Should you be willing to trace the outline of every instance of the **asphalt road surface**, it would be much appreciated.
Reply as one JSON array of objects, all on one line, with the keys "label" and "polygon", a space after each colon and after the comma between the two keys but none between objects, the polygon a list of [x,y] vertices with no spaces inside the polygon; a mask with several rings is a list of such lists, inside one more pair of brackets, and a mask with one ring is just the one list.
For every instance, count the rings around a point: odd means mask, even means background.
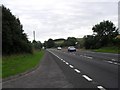
[{"label": "asphalt road surface", "polygon": [[87,51],[68,52],[66,50],[47,49],[49,50],[47,50],[44,58],[40,64],[39,68],[33,72],[23,76],[17,79],[11,80],[3,83],[3,88],[21,88],[19,87],[26,88],[32,88],[30,87],[37,88],[57,88],[97,88],[102,90],[113,89],[117,88],[120,86],[119,83],[119,68],[120,64],[118,58],[119,57],[118,54],[100,53],[93,52]]}]

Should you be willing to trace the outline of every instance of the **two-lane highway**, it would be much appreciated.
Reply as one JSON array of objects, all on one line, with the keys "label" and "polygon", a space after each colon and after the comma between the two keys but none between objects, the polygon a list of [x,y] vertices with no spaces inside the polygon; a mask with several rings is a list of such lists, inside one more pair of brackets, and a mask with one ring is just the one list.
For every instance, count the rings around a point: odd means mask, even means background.
[{"label": "two-lane highway", "polygon": [[44,58],[41,61],[39,67],[35,70],[22,76],[6,81],[2,83],[3,88],[94,88],[102,90],[108,90],[112,88],[112,90],[115,90],[115,88],[117,89],[119,85],[118,81],[119,75],[118,71],[120,64],[118,61],[118,56],[119,55],[115,54],[97,53],[85,51],[69,52],[66,51],[68,50],[61,50],[51,49],[47,49],[45,52]]},{"label": "two-lane highway", "polygon": [[[93,85],[93,87],[102,88],[106,89],[107,88],[118,88],[118,68],[119,64],[118,62],[113,62],[116,60],[117,61],[118,61],[118,55],[116,54],[97,53],[91,52],[75,52],[71,52],[56,50],[52,49],[54,50],[47,50],[54,56],[58,58],[56,61],[61,68],[68,79],[71,83],[72,83],[77,87],[81,87],[82,84],[83,86],[83,87],[87,87],[87,84],[85,85],[86,82],[82,82],[80,81],[84,78],[89,83]],[[75,76],[73,72],[69,71],[72,70],[73,70],[78,73],[80,77]],[[76,77],[77,77],[77,79],[73,78]],[[113,59],[114,61],[112,61]],[[88,86],[89,88],[89,85]]]}]

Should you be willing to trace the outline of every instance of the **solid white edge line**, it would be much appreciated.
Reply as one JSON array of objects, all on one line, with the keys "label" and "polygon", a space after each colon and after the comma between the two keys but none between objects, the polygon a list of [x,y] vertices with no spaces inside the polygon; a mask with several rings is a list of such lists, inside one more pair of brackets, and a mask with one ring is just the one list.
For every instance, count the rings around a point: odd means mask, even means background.
[{"label": "solid white edge line", "polygon": [[92,81],[92,79],[85,75],[82,75],[83,77],[89,81]]},{"label": "solid white edge line", "polygon": [[107,90],[101,86],[97,86],[97,88],[99,88],[101,90]]},{"label": "solid white edge line", "polygon": [[78,73],[79,73],[81,72],[77,69],[73,69]]},{"label": "solid white edge line", "polygon": [[68,65],[72,68],[75,68],[71,65]]}]

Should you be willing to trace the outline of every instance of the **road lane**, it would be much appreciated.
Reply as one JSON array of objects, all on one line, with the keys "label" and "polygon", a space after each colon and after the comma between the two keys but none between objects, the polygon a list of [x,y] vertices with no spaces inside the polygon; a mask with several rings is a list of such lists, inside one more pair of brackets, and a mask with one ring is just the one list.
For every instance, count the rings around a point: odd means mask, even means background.
[{"label": "road lane", "polygon": [[5,89],[3,88],[72,88],[74,87],[71,83],[67,81],[66,77],[63,73],[62,71],[57,64],[54,59],[55,57],[56,59],[55,55],[53,58],[53,54],[52,56],[49,52],[46,52],[44,58],[41,60],[40,65],[36,70],[27,74],[14,79],[3,82],[2,85],[3,90]]},{"label": "road lane", "polygon": [[107,62],[105,62],[101,60],[102,61],[95,59],[91,59],[82,57],[69,53],[64,53],[60,51],[56,50],[50,50],[58,56],[63,59],[70,64],[79,69],[82,73],[87,75],[91,77],[92,77],[93,80],[101,85],[102,85],[106,88],[118,88],[118,65],[111,64]]},{"label": "road lane", "polygon": [[[114,62],[117,61],[115,62],[120,62],[119,60],[120,54],[106,53],[97,52],[87,51],[83,51],[77,50],[77,52],[75,52],[75,55],[80,55],[85,56],[92,57],[96,59],[97,58],[98,59],[105,60],[109,60]],[[65,49],[61,51],[68,53],[67,52],[67,50]]]}]

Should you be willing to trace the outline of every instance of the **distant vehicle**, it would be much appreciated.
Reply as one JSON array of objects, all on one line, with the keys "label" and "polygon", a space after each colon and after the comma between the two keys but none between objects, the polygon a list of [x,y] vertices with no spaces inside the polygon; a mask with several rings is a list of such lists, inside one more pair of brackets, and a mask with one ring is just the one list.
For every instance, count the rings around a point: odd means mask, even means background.
[{"label": "distant vehicle", "polygon": [[57,50],[61,50],[62,48],[61,47],[57,47]]},{"label": "distant vehicle", "polygon": [[68,48],[68,52],[76,52],[76,48],[73,46],[69,46]]}]

